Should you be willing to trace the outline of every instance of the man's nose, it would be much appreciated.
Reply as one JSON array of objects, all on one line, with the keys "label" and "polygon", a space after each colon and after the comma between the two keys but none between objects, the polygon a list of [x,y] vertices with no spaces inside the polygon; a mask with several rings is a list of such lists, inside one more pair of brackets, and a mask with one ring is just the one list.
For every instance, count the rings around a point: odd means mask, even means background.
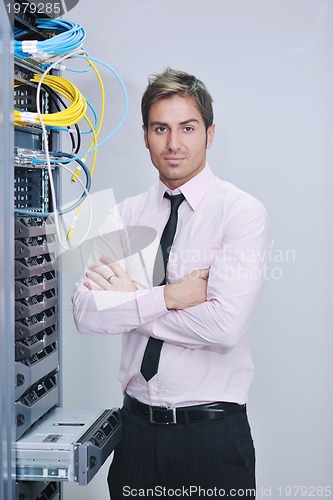
[{"label": "man's nose", "polygon": [[167,145],[169,149],[169,150],[176,151],[180,148],[180,138],[177,130],[173,130],[175,131],[170,131],[168,135],[168,141]]}]

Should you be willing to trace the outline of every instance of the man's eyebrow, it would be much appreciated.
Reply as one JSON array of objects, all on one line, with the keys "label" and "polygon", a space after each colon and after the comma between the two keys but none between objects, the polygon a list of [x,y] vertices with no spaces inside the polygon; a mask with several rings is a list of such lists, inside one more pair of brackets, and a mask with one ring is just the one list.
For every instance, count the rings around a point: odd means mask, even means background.
[{"label": "man's eyebrow", "polygon": [[199,120],[195,118],[193,118],[180,122],[180,125],[184,125],[194,122],[199,123]]},{"label": "man's eyebrow", "polygon": [[157,125],[159,126],[168,127],[168,124],[166,122],[154,121],[152,122],[150,122],[149,126],[157,126]]},{"label": "man's eyebrow", "polygon": [[[169,126],[168,123],[159,121],[154,121],[149,124],[150,127],[157,126],[167,127]],[[179,125],[183,126],[194,122],[199,123],[199,120],[195,118],[192,118],[179,122]]]}]

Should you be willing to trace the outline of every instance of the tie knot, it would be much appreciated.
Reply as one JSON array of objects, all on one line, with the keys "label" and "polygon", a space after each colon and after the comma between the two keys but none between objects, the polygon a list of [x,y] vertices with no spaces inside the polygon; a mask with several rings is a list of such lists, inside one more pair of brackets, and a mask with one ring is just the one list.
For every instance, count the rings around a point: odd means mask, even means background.
[{"label": "tie knot", "polygon": [[171,195],[166,192],[164,193],[164,197],[168,198],[170,200],[171,206],[171,212],[173,212],[177,211],[180,205],[184,200],[185,198],[183,194],[182,193],[175,195]]}]

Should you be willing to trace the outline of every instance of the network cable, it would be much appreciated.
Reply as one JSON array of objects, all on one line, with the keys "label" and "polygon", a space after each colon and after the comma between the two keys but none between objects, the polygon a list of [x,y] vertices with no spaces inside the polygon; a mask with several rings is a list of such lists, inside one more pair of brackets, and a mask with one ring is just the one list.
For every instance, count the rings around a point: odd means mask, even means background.
[{"label": "network cable", "polygon": [[[128,110],[128,99],[126,90],[123,82],[118,73],[108,64],[98,59],[85,55],[80,54],[76,51],[75,53],[67,57],[65,56],[55,61],[46,69],[39,82],[37,93],[40,93],[40,85],[48,72],[55,68],[59,67],[59,63],[63,60],[68,59],[71,57],[86,59],[96,73],[101,87],[102,97],[102,109],[98,127],[93,141],[90,145],[87,151],[79,155],[74,156],[73,159],[86,159],[87,155],[92,152],[94,153],[94,157],[91,169],[91,174],[93,176],[96,159],[97,148],[103,144],[117,133],[124,121]],[[124,112],[118,124],[102,141],[98,142],[96,140],[101,128],[104,114],[104,88],[102,80],[95,66],[92,61],[99,63],[109,69],[117,78],[122,88],[124,99]],[[74,227],[80,211],[82,207],[79,206],[75,214],[70,228],[67,237],[70,238],[73,236]],[[72,177],[72,181],[75,181],[78,177],[79,173],[79,169],[77,169]],[[89,128],[94,132],[91,123]]]},{"label": "network cable", "polygon": [[[90,145],[88,149],[82,153],[74,157],[77,158],[85,158],[89,153],[93,152],[114,136],[119,131],[125,120],[128,110],[128,98],[125,86],[120,76],[115,69],[103,61],[84,54],[78,54],[78,50],[70,55],[68,58],[66,54],[62,60],[72,57],[86,59],[94,70],[99,80],[101,88],[103,101],[100,121],[96,131],[95,125],[94,127],[90,126],[90,130],[95,129],[97,137],[101,129],[102,119],[102,115],[104,112],[104,88],[102,88],[103,84],[95,66],[93,66],[92,61],[96,62],[111,71],[117,79],[120,84],[123,93],[124,101],[124,111],[116,127],[100,141]],[[36,124],[36,117],[29,114],[18,115],[19,111],[15,110],[14,113],[15,125],[24,125],[24,120],[28,123]],[[48,71],[55,68],[67,69],[67,66],[59,66],[59,59],[47,67]],[[65,125],[63,124],[49,124],[45,122],[47,126],[60,127]]]},{"label": "network cable", "polygon": [[[85,59],[89,62],[89,67],[92,67],[91,62],[94,61],[110,70],[118,80],[121,86],[124,98],[124,112],[117,126],[101,141],[88,148],[88,150],[76,157],[82,158],[102,145],[116,134],[122,126],[128,111],[128,99],[126,90],[123,82],[116,70],[106,63],[87,54],[83,48],[83,42],[86,36],[85,30],[79,24],[63,19],[54,19],[54,20],[42,18],[36,20],[36,27],[52,31],[59,31],[61,32],[43,41],[29,40],[21,41],[15,40],[14,44],[16,56],[25,58],[28,55],[39,54],[39,60],[45,64],[49,56],[54,54],[58,55],[65,54],[64,60],[68,58],[67,55],[71,53],[70,57],[76,57]],[[24,31],[20,30],[15,30],[15,37],[23,36]],[[57,68],[63,59],[57,59],[55,64],[52,64],[52,68]],[[62,67],[67,70],[81,72],[87,70],[76,70],[66,67]],[[27,52],[23,51],[23,47]]]},{"label": "network cable", "polygon": [[[97,113],[94,107],[91,102],[87,99],[86,98],[87,105],[93,114],[94,122],[93,128],[96,132],[99,121],[97,115]],[[64,131],[68,131],[66,128],[62,127],[51,126],[48,128],[55,130]],[[87,135],[92,133],[91,129],[87,130],[80,130],[80,135]],[[52,89],[48,88],[47,85],[43,85],[44,88],[48,90],[48,92],[52,93]],[[58,95],[57,98],[60,102],[61,100],[59,96]],[[66,108],[65,104],[63,107]]]},{"label": "network cable", "polygon": [[[124,122],[128,109],[128,97],[123,81],[115,70],[108,64],[87,54],[83,49],[82,44],[85,37],[85,31],[78,25],[69,21],[61,20],[48,20],[42,19],[35,22],[37,26],[46,30],[60,31],[60,33],[42,41],[21,41],[15,40],[15,55],[26,58],[26,54],[31,54],[32,59],[39,61],[46,68],[43,74],[35,74],[31,81],[38,84],[36,93],[37,113],[33,113],[15,110],[14,115],[15,125],[37,124],[41,126],[45,147],[45,159],[49,173],[50,188],[54,211],[43,216],[54,215],[56,228],[61,246],[65,247],[61,240],[58,217],[72,210],[77,209],[66,238],[72,237],[74,228],[84,200],[88,194],[96,162],[97,149],[118,132]],[[72,135],[72,125],[75,126],[78,139],[75,148],[73,138],[71,134],[73,156],[62,154],[61,164],[77,161],[78,166],[71,176],[72,183],[78,180],[83,187],[83,182],[79,178],[80,170],[84,169],[85,176],[89,172],[89,186],[86,182],[82,196],[65,211],[57,208],[51,165],[55,164],[59,165],[55,158],[51,158],[49,153],[47,129],[68,130]],[[102,65],[112,72],[120,84],[124,98],[124,111],[118,124],[102,141],[98,140],[104,118],[105,100],[105,93],[103,81],[94,63],[95,62]],[[92,68],[98,79],[101,91],[101,110],[99,118],[93,107],[70,81],[58,76],[49,74],[52,69],[65,69],[69,71],[85,72]],[[58,111],[54,113],[42,114],[40,96],[42,85],[44,89],[48,90],[53,100],[58,98],[64,109],[60,111],[59,106],[55,106]],[[83,70],[75,70],[61,65],[62,61],[77,58],[85,59],[88,63],[88,68]],[[88,149],[84,152],[79,154],[79,135],[92,133],[93,137]],[[90,130],[78,133],[78,122],[83,118],[87,121]],[[85,163],[88,153],[93,153],[92,163],[89,171]],[[92,111],[94,119],[94,124],[92,124],[86,113],[87,107]],[[64,97],[72,103],[66,108],[60,96]],[[21,31],[15,33],[15,38],[21,37],[25,34]],[[36,164],[41,160],[36,158]]]},{"label": "network cable", "polygon": [[[43,79],[48,86],[71,102],[70,106],[63,110],[58,112],[41,115],[44,124],[48,126],[70,126],[80,121],[84,116],[86,112],[87,106],[86,100],[76,86],[68,80],[62,77],[54,75],[46,75]],[[29,124],[37,125],[41,123],[38,113],[24,111],[14,110],[14,124],[18,126]],[[32,82],[38,83],[43,76],[39,74],[35,74],[30,80]],[[15,83],[15,87],[19,85]]]},{"label": "network cable", "polygon": [[[48,75],[49,68],[42,74],[35,74],[30,81],[36,83],[38,82],[36,99],[39,101],[39,90],[41,83],[45,84],[48,89],[52,89],[53,97],[55,93],[64,97],[71,102],[71,105],[63,110],[51,113],[41,115],[45,126],[50,127],[60,128],[73,125],[76,126],[81,119],[85,118],[93,135],[93,139],[88,150],[97,144],[97,139],[101,126],[104,113],[104,89],[101,81],[103,98],[102,101],[102,108],[101,117],[98,124],[96,122],[97,116],[94,110],[95,125],[94,127],[86,114],[87,106],[87,102],[78,89],[68,80],[62,77],[54,75]],[[14,124],[18,126],[25,126],[28,124],[40,124],[38,113],[16,110],[14,112]],[[96,154],[94,154],[93,162],[91,170],[93,172],[96,160]],[[60,102],[65,106],[60,97],[59,98]],[[75,153],[79,152],[77,147]],[[17,83],[15,86],[21,85]]]},{"label": "network cable", "polygon": [[[40,95],[41,87],[43,80],[47,77],[49,72],[52,70],[53,66],[74,55],[77,51],[77,49],[73,51],[64,55],[64,56],[57,58],[55,62],[48,67],[40,77],[37,89],[36,97],[37,111],[39,122],[41,126],[44,139],[45,149],[45,157],[49,174],[49,182],[54,211],[53,213],[55,222],[56,232],[58,236],[59,243],[62,248],[67,249],[74,248],[64,243],[63,243],[60,230],[58,209],[57,205],[57,201],[54,183],[53,179],[52,172],[49,148],[48,139],[46,128],[41,111],[40,106]],[[76,246],[80,245],[85,239],[88,233],[89,227],[84,236],[81,240]],[[91,206],[90,215],[90,221],[89,226],[90,226],[92,215],[92,208]],[[81,183],[80,179],[77,180]],[[86,193],[88,195],[88,189]],[[89,201],[90,203],[90,199],[88,196]]]},{"label": "network cable", "polygon": [[[64,127],[60,127],[50,126],[46,127],[48,131],[50,129],[54,130],[59,130],[68,132],[69,134],[72,145],[72,154],[75,155],[79,152],[81,145],[81,134],[87,133],[80,131],[79,125],[75,122],[74,126],[76,134],[76,144],[73,132],[73,130],[70,126]],[[63,108],[66,108],[66,105],[62,98],[50,87],[44,84],[44,88],[48,93],[52,101],[55,108],[60,112],[59,102]],[[89,104],[87,100],[88,107]]]},{"label": "network cable", "polygon": [[[75,158],[83,158],[87,156],[87,154],[92,152],[104,144],[109,140],[119,131],[123,124],[127,115],[128,111],[128,97],[126,89],[123,81],[117,71],[112,67],[105,62],[91,56],[83,55],[77,53],[73,55],[73,58],[79,58],[89,60],[97,63],[105,67],[110,71],[111,71],[118,81],[121,87],[123,95],[124,101],[124,108],[123,113],[117,125],[114,129],[95,145],[79,155],[75,156]],[[60,67],[59,64],[54,63],[48,68]],[[61,68],[67,70],[67,66],[61,66]]]},{"label": "network cable", "polygon": [[[69,108],[55,113],[47,114],[21,112],[15,111],[15,124],[19,125],[32,121],[44,125],[46,130],[46,126],[65,125],[69,125],[84,117],[88,123],[93,134],[93,139],[91,146],[95,145],[97,141],[97,136],[92,124],[86,114],[82,116],[87,107],[86,102],[76,87],[70,82],[64,78],[53,75],[47,75],[49,68],[42,75],[37,74],[30,80],[34,82],[38,81],[36,100],[40,108],[40,92],[42,83],[47,82],[47,89],[58,92],[72,102],[70,113],[68,113]],[[55,210],[55,217],[62,215],[77,208],[77,210],[73,219],[70,230],[70,237],[73,236],[74,227],[81,209],[85,196],[82,196],[80,200],[66,210]],[[90,190],[91,176],[95,166],[97,150],[94,150],[93,160],[90,172],[88,171],[84,161],[77,158],[79,166],[72,174],[72,179],[78,180],[78,175],[82,168],[89,172],[89,185],[85,188]],[[51,192],[54,206],[56,206],[55,196],[51,187]],[[51,168],[49,172],[50,181],[50,185],[53,186]],[[69,158],[69,162],[73,161],[72,155],[61,155]],[[35,165],[44,161],[40,158],[35,160]],[[47,133],[44,137],[44,143],[47,144]],[[45,216],[50,216],[50,213],[46,213]],[[101,122],[97,128],[100,129]],[[104,97],[103,99],[103,108],[104,106]],[[50,158],[50,164],[52,163]]]},{"label": "network cable", "polygon": [[[97,143],[97,139],[99,135],[103,122],[104,118],[105,106],[105,91],[103,82],[100,74],[96,67],[90,59],[86,59],[95,73],[97,77],[100,86],[101,94],[101,111],[98,123],[95,132],[95,136],[91,126],[90,129],[93,133],[95,141],[91,142],[90,146],[83,157],[85,159],[88,153],[93,150],[94,152],[94,160],[91,169],[91,177],[94,172],[96,156],[97,148],[96,149]],[[75,182],[77,174],[79,176],[79,168],[74,174],[72,181]]]},{"label": "network cable", "polygon": [[[14,56],[24,59],[30,56],[37,58],[42,57],[40,58],[46,57],[42,54],[57,55],[63,55],[72,52],[81,48],[86,35],[85,30],[78,24],[68,20],[58,19],[48,19],[42,18],[35,21],[37,28],[48,30],[50,30],[53,34],[55,30],[61,32],[45,40],[40,41],[36,40],[26,40],[20,41],[16,39],[14,41]],[[25,34],[21,30],[16,30],[14,34],[16,38]]]},{"label": "network cable", "polygon": [[[90,190],[91,186],[91,179],[89,170],[83,161],[78,159],[74,161],[79,163],[85,175],[86,180],[85,184],[80,182],[84,192],[76,201],[67,207],[58,209],[58,215],[63,215],[74,210],[83,202]],[[64,163],[67,163],[73,159],[73,155],[65,152],[49,152],[50,165],[64,166]],[[34,168],[34,166],[40,166],[42,162],[46,164],[46,157],[42,158],[44,152],[40,152],[37,159],[26,154],[23,159],[22,164],[26,167]],[[31,215],[31,210],[22,208],[14,208],[15,212],[24,215]],[[38,212],[38,216],[45,218],[50,217],[54,215],[54,211],[50,212]],[[73,174],[72,170],[66,167],[66,170]]]}]

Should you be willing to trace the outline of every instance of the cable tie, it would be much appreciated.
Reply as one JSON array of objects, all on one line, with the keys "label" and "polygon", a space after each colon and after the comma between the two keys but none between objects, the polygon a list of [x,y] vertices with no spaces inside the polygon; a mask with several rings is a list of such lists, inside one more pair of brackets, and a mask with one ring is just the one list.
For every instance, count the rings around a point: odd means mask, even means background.
[{"label": "cable tie", "polygon": [[21,112],[20,115],[20,120],[23,122],[27,123],[36,124],[37,122],[37,116],[35,113],[29,112]]},{"label": "cable tie", "polygon": [[37,46],[38,42],[38,40],[26,40],[22,41],[22,51],[26,53],[33,54],[37,52],[38,52]]}]

